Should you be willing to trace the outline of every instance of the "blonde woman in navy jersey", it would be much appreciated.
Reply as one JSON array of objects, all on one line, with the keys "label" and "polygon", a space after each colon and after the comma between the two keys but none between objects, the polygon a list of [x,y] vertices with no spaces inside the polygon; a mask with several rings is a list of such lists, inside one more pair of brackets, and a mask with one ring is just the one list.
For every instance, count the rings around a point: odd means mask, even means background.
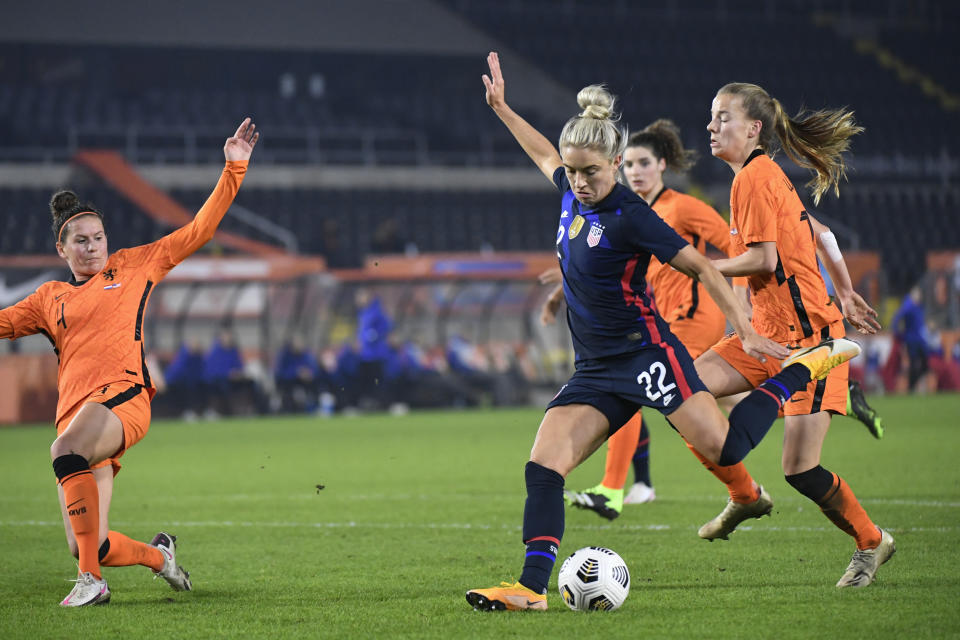
[{"label": "blonde woman in navy jersey", "polygon": [[690,355],[653,309],[644,278],[651,255],[700,281],[725,314],[753,358],[786,358],[790,351],[756,334],[724,277],[629,189],[616,181],[626,142],[626,131],[617,126],[613,97],[600,85],[584,88],[576,97],[583,111],[569,120],[560,135],[559,149],[505,104],[504,82],[496,52],[488,56],[490,75],[483,75],[487,102],[535,164],[556,185],[562,196],[556,243],[568,308],[567,315],[576,355],[576,372],[549,404],[539,428],[525,471],[527,495],[523,521],[523,538],[526,548],[523,570],[517,583],[467,591],[466,600],[475,608],[485,610],[547,610],[546,591],[564,529],[563,478],[593,452],[643,405],[656,408],[666,415],[677,430],[713,463],[737,463],[761,440],[789,395],[860,352],[856,345],[844,340],[799,351],[784,362],[784,369],[741,402],[727,420],[696,374]]}]

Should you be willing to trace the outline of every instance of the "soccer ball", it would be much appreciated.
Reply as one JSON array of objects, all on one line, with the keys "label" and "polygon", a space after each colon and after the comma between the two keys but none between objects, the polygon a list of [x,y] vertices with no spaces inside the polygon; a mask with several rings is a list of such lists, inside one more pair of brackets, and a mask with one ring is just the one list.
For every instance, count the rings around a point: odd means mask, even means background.
[{"label": "soccer ball", "polygon": [[622,605],[629,593],[630,579],[627,565],[617,553],[609,549],[601,547],[586,547],[576,551],[563,562],[558,575],[558,589],[563,600],[572,610],[614,610]]}]

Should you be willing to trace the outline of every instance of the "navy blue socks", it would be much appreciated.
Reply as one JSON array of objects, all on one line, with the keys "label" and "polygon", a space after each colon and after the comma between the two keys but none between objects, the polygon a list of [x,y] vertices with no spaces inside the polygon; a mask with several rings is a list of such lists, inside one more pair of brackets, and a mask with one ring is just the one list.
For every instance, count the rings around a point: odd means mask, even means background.
[{"label": "navy blue socks", "polygon": [[524,586],[540,594],[546,594],[551,573],[555,564],[559,546],[564,530],[564,507],[563,496],[564,478],[556,472],[531,461],[526,464],[525,473],[527,492],[523,522],[523,540],[526,545],[525,562],[519,581]]},{"label": "navy blue socks", "polygon": [[780,408],[794,393],[805,388],[811,379],[809,369],[801,364],[793,364],[760,385],[743,400],[734,407],[729,416],[729,431],[717,464],[724,466],[729,466],[740,462],[763,438],[778,415]]},{"label": "navy blue socks", "polygon": [[648,486],[652,486],[650,479],[649,454],[650,438],[650,434],[645,421],[643,422],[638,439],[637,447],[632,459],[633,469],[634,467],[635,482],[641,482]]}]

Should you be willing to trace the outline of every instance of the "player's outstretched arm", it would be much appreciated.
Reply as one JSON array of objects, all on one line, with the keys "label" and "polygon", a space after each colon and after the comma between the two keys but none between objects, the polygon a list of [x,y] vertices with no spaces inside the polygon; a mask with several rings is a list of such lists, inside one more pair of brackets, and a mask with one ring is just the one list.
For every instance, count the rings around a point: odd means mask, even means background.
[{"label": "player's outstretched arm", "polygon": [[253,121],[248,117],[242,121],[233,135],[226,139],[223,147],[226,164],[219,180],[212,193],[191,222],[170,234],[160,241],[167,244],[169,248],[169,256],[173,264],[177,264],[196,251],[213,238],[217,228],[233,201],[241,185],[247,169],[248,162],[260,136]]},{"label": "player's outstretched arm", "polygon": [[829,227],[816,220],[813,216],[809,217],[816,241],[818,257],[825,267],[832,281],[846,319],[858,332],[865,334],[875,334],[881,327],[878,318],[878,313],[854,290],[847,266],[834,236]]},{"label": "player's outstretched arm", "polygon": [[486,89],[486,102],[504,123],[527,154],[541,171],[552,181],[554,172],[562,165],[561,157],[550,141],[509,107],[505,100],[505,86],[497,52],[490,52],[487,59],[490,75],[483,74],[482,79]]},{"label": "player's outstretched arm", "polygon": [[701,282],[727,318],[740,338],[746,353],[763,362],[767,354],[779,359],[786,358],[790,353],[787,348],[756,333],[751,326],[741,302],[737,298],[724,276],[712,265],[710,261],[691,246],[687,245],[677,253],[669,263],[672,267]]}]

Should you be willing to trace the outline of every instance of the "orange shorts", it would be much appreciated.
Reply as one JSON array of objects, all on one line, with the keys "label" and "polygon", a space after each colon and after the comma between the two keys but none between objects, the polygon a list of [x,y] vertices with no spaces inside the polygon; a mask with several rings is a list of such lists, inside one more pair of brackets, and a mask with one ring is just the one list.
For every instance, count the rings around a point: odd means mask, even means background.
[{"label": "orange shorts", "polygon": [[90,403],[98,403],[104,405],[121,419],[123,431],[123,443],[119,450],[112,456],[90,467],[95,469],[111,465],[115,476],[119,471],[121,466],[118,460],[126,451],[145,436],[150,426],[151,414],[150,396],[145,388],[140,385],[126,382],[108,384],[91,393],[73,407],[56,425],[58,437],[65,430],[84,405]]},{"label": "orange shorts", "polygon": [[[830,370],[826,379],[811,381],[805,390],[795,393],[782,408],[783,415],[809,415],[825,410],[846,416],[849,367],[849,362]],[[754,388],[780,371],[782,361],[768,357],[764,364],[744,353],[740,338],[734,335],[725,338],[712,348],[721,358],[735,368]],[[845,331],[842,321],[838,321],[817,332],[812,336],[795,343],[780,343],[792,347],[805,347],[815,345],[828,337],[844,337]]]},{"label": "orange shorts", "polygon": [[702,314],[698,313],[693,319],[683,318],[670,322],[669,326],[672,333],[683,343],[692,359],[695,359],[718,342],[723,339],[726,327],[726,318],[721,314]]}]

